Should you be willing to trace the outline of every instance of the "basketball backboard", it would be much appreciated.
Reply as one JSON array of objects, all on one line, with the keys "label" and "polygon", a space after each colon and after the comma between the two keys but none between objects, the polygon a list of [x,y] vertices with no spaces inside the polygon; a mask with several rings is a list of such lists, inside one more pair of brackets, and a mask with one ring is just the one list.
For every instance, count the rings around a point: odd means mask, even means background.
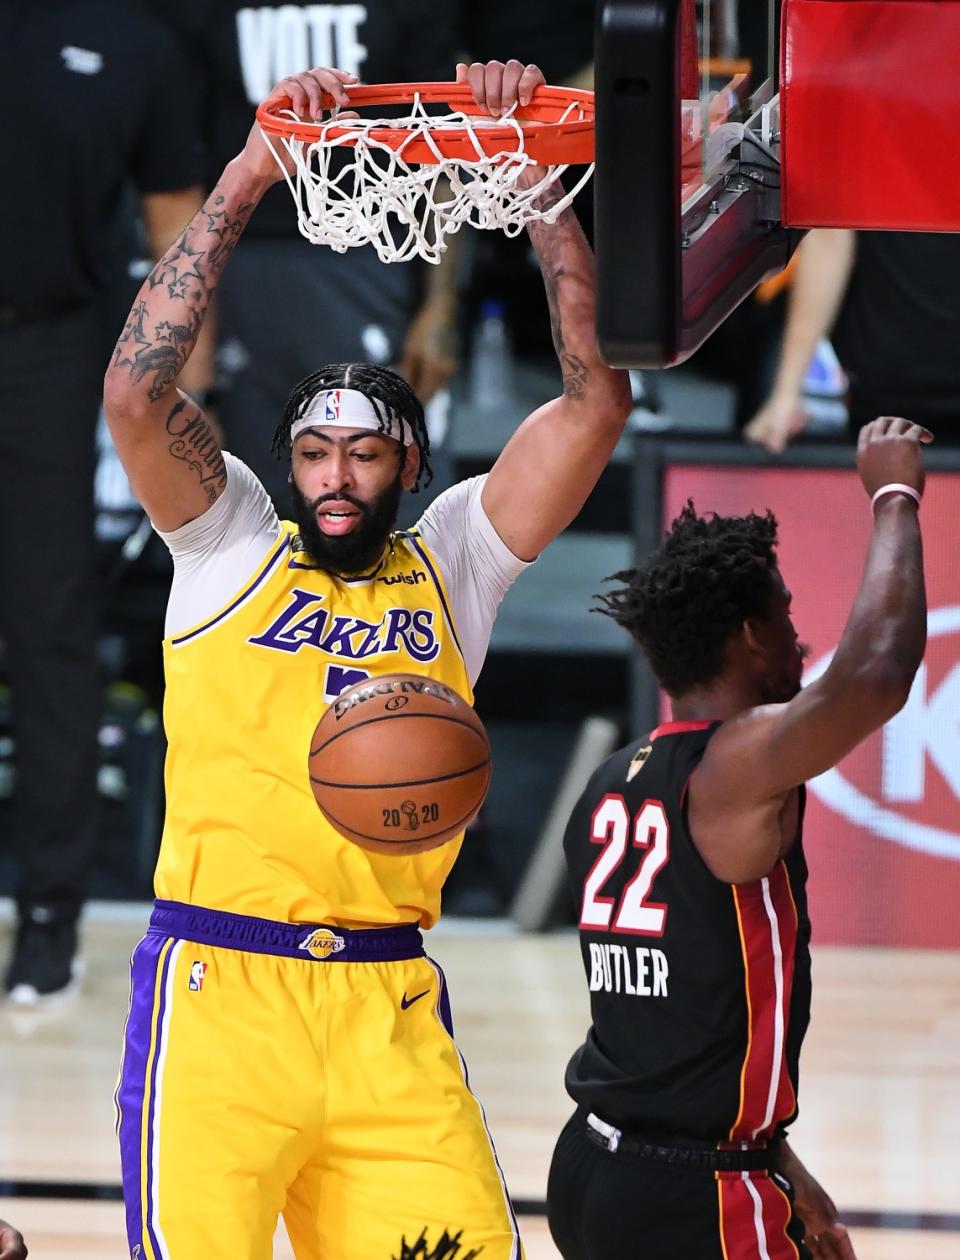
[{"label": "basketball backboard", "polygon": [[602,356],[615,367],[660,367],[674,365],[687,358],[755,287],[785,267],[803,232],[782,227],[780,209],[778,83],[779,0],[601,0],[597,5],[595,235],[598,275],[598,338]]}]

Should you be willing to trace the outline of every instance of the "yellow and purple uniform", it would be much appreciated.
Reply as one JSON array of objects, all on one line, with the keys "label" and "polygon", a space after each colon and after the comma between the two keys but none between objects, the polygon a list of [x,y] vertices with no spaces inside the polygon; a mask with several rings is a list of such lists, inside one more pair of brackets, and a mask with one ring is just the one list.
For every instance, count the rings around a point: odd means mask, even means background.
[{"label": "yellow and purple uniform", "polygon": [[418,533],[395,534],[378,569],[363,578],[342,579],[310,564],[293,526],[285,522],[260,564],[217,613],[166,638],[167,814],[156,877],[157,902],[148,934],[133,953],[131,1006],[117,1101],[130,1248],[137,1260],[265,1260],[281,1213],[299,1260],[385,1260],[405,1254],[520,1260],[516,1225],[480,1106],[470,1093],[454,1040],[443,973],[423,952],[421,932],[438,918],[441,888],[461,841],[422,854],[399,858],[365,851],[339,836],[315,807],[306,760],[314,727],[333,696],[363,677],[410,671],[442,681],[472,700],[472,689],[445,583],[432,550]]}]

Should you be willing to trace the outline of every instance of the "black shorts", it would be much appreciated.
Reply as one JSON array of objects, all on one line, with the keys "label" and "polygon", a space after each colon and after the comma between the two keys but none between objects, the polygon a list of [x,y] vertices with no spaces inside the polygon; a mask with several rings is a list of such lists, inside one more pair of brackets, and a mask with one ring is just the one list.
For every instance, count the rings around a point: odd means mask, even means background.
[{"label": "black shorts", "polygon": [[765,1254],[772,1260],[811,1260],[809,1251],[802,1243],[803,1226],[794,1214],[791,1186],[778,1174],[691,1169],[629,1153],[605,1150],[588,1135],[584,1114],[576,1113],[561,1132],[553,1157],[548,1182],[548,1216],[551,1233],[564,1260],[758,1260]]}]

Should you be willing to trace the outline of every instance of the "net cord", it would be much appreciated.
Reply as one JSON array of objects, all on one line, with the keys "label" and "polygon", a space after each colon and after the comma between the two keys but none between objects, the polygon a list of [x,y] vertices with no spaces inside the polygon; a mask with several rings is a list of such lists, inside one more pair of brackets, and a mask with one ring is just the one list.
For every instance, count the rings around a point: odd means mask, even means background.
[{"label": "net cord", "polygon": [[[528,189],[515,186],[525,169],[538,164],[526,151],[523,130],[511,111],[490,123],[514,128],[517,151],[487,155],[476,131],[484,125],[465,113],[429,115],[416,93],[408,117],[367,119],[339,117],[336,112],[317,126],[317,138],[311,141],[262,133],[283,174],[297,206],[299,232],[307,239],[342,253],[355,246],[373,245],[382,262],[402,262],[418,257],[437,265],[446,249],[446,240],[466,224],[479,229],[499,229],[512,238],[533,220],[552,222],[569,206],[594,171],[591,163],[574,187],[543,211],[536,206],[539,198],[569,167],[558,164],[545,167],[543,177]],[[469,159],[444,156],[433,132],[455,127],[465,132],[475,152]],[[425,142],[436,159],[435,163],[411,164],[404,159],[404,152],[414,140]],[[370,134],[377,128],[406,129],[410,132],[396,148]],[[334,153],[351,153],[353,159],[334,171]],[[561,124],[580,111],[573,101],[557,121]],[[294,176],[286,169],[278,143],[295,164]],[[285,110],[284,114],[302,125],[304,121]],[[344,133],[330,136],[332,127]]]}]

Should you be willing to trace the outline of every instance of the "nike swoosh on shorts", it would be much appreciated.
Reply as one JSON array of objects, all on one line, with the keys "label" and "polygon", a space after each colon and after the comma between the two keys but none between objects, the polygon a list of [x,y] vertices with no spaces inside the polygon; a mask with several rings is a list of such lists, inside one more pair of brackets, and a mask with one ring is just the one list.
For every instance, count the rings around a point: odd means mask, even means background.
[{"label": "nike swoosh on shorts", "polygon": [[431,991],[429,989],[419,993],[408,999],[405,992],[401,1000],[401,1009],[405,1010],[414,1003],[424,996],[425,996]]}]

